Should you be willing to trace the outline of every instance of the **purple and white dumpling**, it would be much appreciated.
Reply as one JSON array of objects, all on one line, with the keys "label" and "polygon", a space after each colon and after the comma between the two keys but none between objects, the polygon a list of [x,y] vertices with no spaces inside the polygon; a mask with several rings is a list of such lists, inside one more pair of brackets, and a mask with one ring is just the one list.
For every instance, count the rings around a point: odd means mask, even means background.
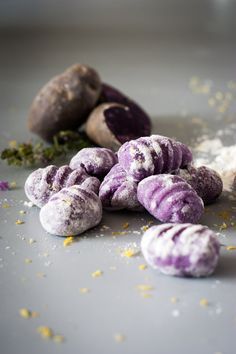
[{"label": "purple and white dumpling", "polygon": [[[50,197],[54,194],[58,192],[65,187],[69,187],[75,185],[79,185],[85,181],[86,179],[90,177],[82,167],[77,168],[76,170],[72,170],[69,166],[58,167],[54,165],[51,165],[44,168],[40,168],[32,172],[28,177],[25,183],[25,192],[29,200],[39,207],[41,207],[47,203]],[[101,184],[97,179],[96,183],[93,179],[93,191],[97,190],[96,189],[95,185]]]},{"label": "purple and white dumpling", "polygon": [[89,229],[94,227],[100,223],[102,216],[102,205],[99,197],[94,192],[76,185],[66,188],[64,188],[49,199],[48,203],[43,206],[40,211],[40,221],[44,229],[51,234],[61,236],[72,236],[80,234]]},{"label": "purple and white dumpling", "polygon": [[101,184],[99,192],[99,196],[102,202],[103,208],[110,210],[117,210],[126,209],[136,211],[144,210],[143,209],[137,198],[137,183],[133,180],[128,178],[127,174],[122,167],[118,164],[116,164],[105,177]]},{"label": "purple and white dumpling", "polygon": [[207,227],[202,225],[188,224],[165,224],[153,226],[146,231],[143,236],[141,242],[141,249],[144,257],[148,264],[152,267],[167,275],[195,277],[203,277],[211,275],[214,271],[218,262],[220,250],[220,244],[214,232]]},{"label": "purple and white dumpling", "polygon": [[221,178],[219,174],[214,170],[205,166],[203,166],[196,168],[190,165],[185,169],[180,169],[177,173],[178,175],[188,182],[201,198],[202,198],[205,205],[213,203],[221,194],[223,189],[223,183]]},{"label": "purple and white dumpling", "polygon": [[198,196],[196,192],[185,180],[178,176],[166,174],[159,175],[151,176],[144,179],[138,184],[137,195],[139,201],[149,213],[162,222],[183,223],[189,222],[194,223],[198,222],[204,211],[204,205],[202,199]]},{"label": "purple and white dumpling", "polygon": [[69,165],[72,170],[76,169],[79,167],[83,167],[89,175],[95,176],[99,178],[105,176],[110,170],[118,161],[117,155],[111,150],[106,148],[92,147],[94,148],[85,148],[80,150],[71,160]]},{"label": "purple and white dumpling", "polygon": [[156,135],[152,135],[149,137],[142,137],[138,139],[127,142],[121,146],[118,152],[118,157],[119,163],[124,169],[130,177],[137,181],[140,181],[149,176],[164,173],[169,173],[184,167],[188,165],[192,160],[192,154],[189,148],[184,144],[164,136]]}]

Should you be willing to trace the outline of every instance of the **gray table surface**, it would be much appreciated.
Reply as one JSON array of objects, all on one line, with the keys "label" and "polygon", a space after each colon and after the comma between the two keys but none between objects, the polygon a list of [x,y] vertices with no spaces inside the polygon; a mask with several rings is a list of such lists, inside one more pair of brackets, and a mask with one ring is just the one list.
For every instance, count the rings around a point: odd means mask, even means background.
[{"label": "gray table surface", "polygon": [[[138,250],[142,233],[141,227],[153,219],[147,214],[122,212],[106,213],[99,227],[85,234],[70,246],[64,247],[62,238],[49,235],[42,229],[38,217],[38,208],[26,208],[23,203],[26,199],[23,188],[29,169],[9,167],[1,161],[0,168],[0,180],[16,181],[17,189],[7,192],[0,192],[0,203],[10,203],[9,209],[0,208],[0,354],[50,353],[87,354],[93,353],[154,354],[212,354],[216,353],[235,354],[236,308],[236,254],[223,249],[219,266],[212,277],[205,279],[186,279],[169,277],[161,275],[149,268],[142,271],[137,267],[145,261],[140,253],[131,258],[121,257],[121,251],[127,246]],[[227,91],[227,82],[236,79],[235,64],[236,44],[223,37],[216,40],[210,37],[195,38],[175,38],[167,39],[157,35],[126,35],[63,33],[59,35],[52,33],[9,33],[1,36],[2,49],[0,59],[1,76],[0,147],[4,148],[10,139],[22,141],[30,137],[25,124],[28,107],[37,90],[52,76],[77,61],[90,64],[98,69],[104,79],[123,90],[142,104],[153,118],[153,132],[175,137],[191,145],[206,131],[213,137],[218,129],[228,124],[224,118],[230,114],[219,114],[207,104],[208,95],[194,94],[188,88],[189,78],[196,75],[203,80],[212,80],[214,90]],[[229,194],[224,193],[223,197],[204,214],[201,222],[218,231],[217,225],[223,224],[218,212],[236,206],[235,202],[229,200]],[[48,326],[66,338],[63,344],[43,340],[37,332],[37,327],[42,325]],[[229,227],[222,231],[220,238],[226,244],[236,244],[235,227]],[[20,317],[18,312],[21,307],[41,313],[39,317],[26,320]],[[152,285],[151,298],[144,298],[136,287],[141,284]],[[123,231],[122,224],[130,222],[126,235],[111,235],[117,231]],[[91,273],[98,269],[104,271],[100,278],[92,278]],[[236,131],[231,130],[231,134],[223,138],[236,142]],[[125,340],[119,344],[113,337],[117,334],[122,334]],[[209,301],[208,307],[201,307],[199,303],[203,297]],[[25,221],[24,225],[14,225],[17,218]],[[90,293],[81,294],[80,288],[90,288]],[[233,107],[229,122],[236,121]],[[199,124],[192,117],[199,117],[204,124]],[[32,259],[32,264],[25,264],[25,258]],[[170,301],[172,297],[179,299],[175,304]],[[26,210],[26,215],[20,215],[19,210]],[[39,272],[46,274],[43,278],[38,276]],[[29,244],[31,238],[37,242]],[[236,218],[235,210],[232,219]],[[102,225],[109,227],[101,229]]]}]

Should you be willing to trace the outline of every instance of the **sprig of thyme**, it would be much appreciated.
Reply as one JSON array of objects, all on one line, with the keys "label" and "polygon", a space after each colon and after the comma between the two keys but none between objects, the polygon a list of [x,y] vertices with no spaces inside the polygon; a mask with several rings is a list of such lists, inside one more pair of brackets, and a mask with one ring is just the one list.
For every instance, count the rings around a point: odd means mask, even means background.
[{"label": "sprig of thyme", "polygon": [[92,142],[90,141],[84,133],[73,131],[61,131],[53,137],[53,141],[51,145],[46,145],[42,142],[32,142],[32,141],[20,143],[16,143],[8,148],[4,149],[1,153],[1,159],[6,160],[9,165],[16,166],[36,166],[45,165],[53,161],[57,158],[61,156],[65,155],[71,151],[80,150],[83,148],[93,146]]}]

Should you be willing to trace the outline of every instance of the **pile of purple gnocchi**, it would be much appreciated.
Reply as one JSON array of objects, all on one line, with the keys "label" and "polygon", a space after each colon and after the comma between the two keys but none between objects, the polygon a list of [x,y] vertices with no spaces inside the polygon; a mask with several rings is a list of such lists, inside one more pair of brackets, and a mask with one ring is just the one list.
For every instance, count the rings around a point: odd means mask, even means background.
[{"label": "pile of purple gnocchi", "polygon": [[196,168],[192,165],[193,159],[190,149],[184,144],[164,136],[152,135],[125,142],[116,153],[107,148],[86,148],[79,151],[71,160],[68,166],[57,167],[52,165],[45,168],[38,169],[30,174],[25,183],[25,193],[30,200],[40,208],[40,221],[44,229],[51,234],[62,236],[78,235],[95,226],[101,222],[103,208],[112,211],[125,209],[133,211],[147,211],[159,221],[165,224],[153,226],[144,233],[141,243],[142,252],[148,264],[166,274],[197,277],[210,275],[214,270],[218,262],[220,246],[219,242],[215,234],[205,226],[197,225],[204,211],[204,205],[212,203],[220,196],[223,188],[221,177],[214,171],[204,166]]}]

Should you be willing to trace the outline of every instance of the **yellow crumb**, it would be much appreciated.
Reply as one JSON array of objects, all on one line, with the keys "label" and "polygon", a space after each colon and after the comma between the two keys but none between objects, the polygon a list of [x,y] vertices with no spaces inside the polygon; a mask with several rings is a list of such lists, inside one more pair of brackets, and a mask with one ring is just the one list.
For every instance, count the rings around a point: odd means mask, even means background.
[{"label": "yellow crumb", "polygon": [[226,246],[226,250],[230,251],[235,250],[236,250],[236,246],[230,245],[232,246]]},{"label": "yellow crumb", "polygon": [[54,335],[53,338],[52,338],[55,343],[60,343],[64,342],[65,339],[64,336],[60,335]]},{"label": "yellow crumb", "polygon": [[123,334],[117,333],[114,335],[114,340],[119,343],[123,342],[125,340],[125,336]]},{"label": "yellow crumb", "polygon": [[45,339],[49,339],[53,337],[53,333],[52,329],[48,328],[50,327],[45,326],[41,326],[37,328],[37,330],[41,335],[41,337]]},{"label": "yellow crumb", "polygon": [[27,213],[25,212],[27,211],[21,210],[20,209],[19,214],[23,215]]},{"label": "yellow crumb", "polygon": [[32,260],[28,258],[24,258],[26,259],[24,260],[26,264],[28,264],[32,263]]},{"label": "yellow crumb", "polygon": [[124,235],[128,234],[124,231],[120,232],[119,231],[115,232],[112,232],[113,237],[114,236]]},{"label": "yellow crumb", "polygon": [[138,266],[139,270],[145,270],[147,267],[147,265],[145,264],[141,264]]},{"label": "yellow crumb", "polygon": [[24,224],[24,221],[17,219],[19,220],[16,220],[15,224],[17,225],[21,225]]},{"label": "yellow crumb", "polygon": [[205,307],[207,307],[209,304],[208,300],[206,298],[202,298],[199,303],[200,303],[200,306]]},{"label": "yellow crumb", "polygon": [[178,300],[177,298],[173,296],[173,297],[170,298],[171,303],[175,304],[179,301]]},{"label": "yellow crumb", "polygon": [[9,186],[10,184],[10,189],[12,189],[16,188],[17,185],[15,181],[14,181],[10,182]]},{"label": "yellow crumb", "polygon": [[141,291],[149,291],[154,289],[153,286],[146,284],[141,284],[137,286],[137,289]]},{"label": "yellow crumb", "polygon": [[126,249],[121,253],[123,257],[131,258],[132,257],[136,255],[137,253],[138,252],[134,249],[128,248]]},{"label": "yellow crumb", "polygon": [[19,310],[19,313],[21,317],[26,319],[39,317],[39,313],[35,311],[31,311],[25,308],[23,308]]},{"label": "yellow crumb", "polygon": [[91,291],[87,288],[80,288],[80,292],[84,294],[89,292]]},{"label": "yellow crumb", "polygon": [[122,225],[123,229],[127,229],[129,227],[129,223],[127,222]]},{"label": "yellow crumb", "polygon": [[37,240],[35,240],[31,238],[30,238],[28,242],[30,245],[37,242],[35,241]]},{"label": "yellow crumb", "polygon": [[64,247],[66,247],[72,244],[74,240],[74,237],[72,236],[67,236],[63,243]]},{"label": "yellow crumb", "polygon": [[17,146],[17,141],[15,140],[10,140],[8,143],[9,147],[12,148],[16,148]]},{"label": "yellow crumb", "polygon": [[19,310],[19,313],[21,317],[27,319],[31,318],[31,313],[28,309],[24,308],[23,308]]},{"label": "yellow crumb", "polygon": [[91,272],[91,276],[95,278],[98,277],[102,276],[103,272],[101,270],[98,270],[94,271],[92,274]]},{"label": "yellow crumb", "polygon": [[152,296],[152,294],[148,293],[144,293],[146,292],[139,294],[144,298],[151,298]]},{"label": "yellow crumb", "polygon": [[145,232],[146,231],[149,229],[149,225],[143,225],[141,228],[141,230]]},{"label": "yellow crumb", "polygon": [[3,203],[2,206],[2,208],[10,208],[10,205],[7,203]]},{"label": "yellow crumb", "polygon": [[219,227],[220,232],[221,231],[227,229],[228,226],[227,225],[224,221]]}]

